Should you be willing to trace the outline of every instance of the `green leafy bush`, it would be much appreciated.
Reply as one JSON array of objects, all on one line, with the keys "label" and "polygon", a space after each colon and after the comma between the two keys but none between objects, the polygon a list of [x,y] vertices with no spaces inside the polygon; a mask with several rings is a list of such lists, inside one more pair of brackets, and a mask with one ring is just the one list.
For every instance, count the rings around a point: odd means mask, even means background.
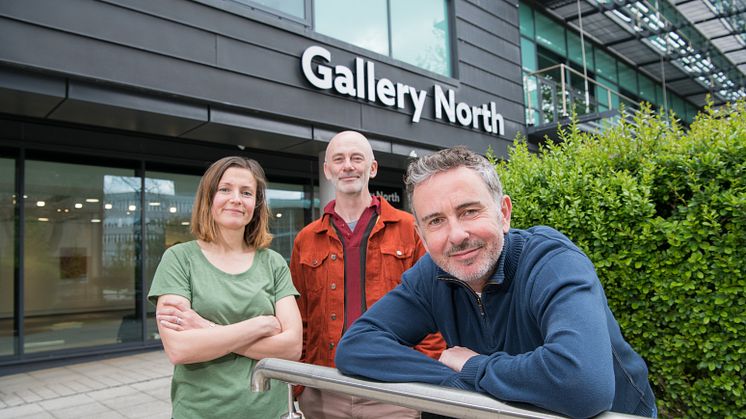
[{"label": "green leafy bush", "polygon": [[529,152],[524,141],[517,141],[508,161],[495,162],[507,193],[513,200],[512,227],[525,228],[540,224],[552,226],[569,236],[594,262],[612,308],[628,341],[647,361],[661,417],[702,417],[746,418],[746,166],[746,105],[742,103],[716,110],[708,106],[686,131],[674,121],[670,124],[644,106],[632,123],[624,123],[597,135],[583,133],[575,125],[560,133],[560,142],[541,147],[538,155]]}]

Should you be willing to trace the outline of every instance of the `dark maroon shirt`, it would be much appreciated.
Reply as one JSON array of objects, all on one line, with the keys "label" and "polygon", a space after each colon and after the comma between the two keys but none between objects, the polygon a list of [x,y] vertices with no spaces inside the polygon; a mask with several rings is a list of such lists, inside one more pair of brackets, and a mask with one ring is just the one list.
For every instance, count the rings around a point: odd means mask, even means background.
[{"label": "dark maroon shirt", "polygon": [[373,227],[380,213],[380,199],[373,195],[371,203],[362,213],[355,226],[354,230],[351,230],[343,218],[334,211],[336,200],[329,202],[323,212],[332,216],[332,223],[343,246],[344,268],[345,312],[345,331],[365,310],[365,262],[368,238]]}]

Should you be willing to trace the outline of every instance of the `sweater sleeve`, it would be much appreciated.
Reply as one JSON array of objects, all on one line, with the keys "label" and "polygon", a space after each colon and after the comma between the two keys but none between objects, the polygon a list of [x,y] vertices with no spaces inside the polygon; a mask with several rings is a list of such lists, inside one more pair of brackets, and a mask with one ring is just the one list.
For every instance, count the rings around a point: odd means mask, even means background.
[{"label": "sweater sleeve", "polygon": [[338,346],[335,359],[336,366],[343,374],[363,377],[388,382],[420,382],[441,385],[446,385],[473,390],[475,389],[459,379],[458,374],[443,364],[413,349],[425,336],[436,331],[434,319],[430,313],[431,307],[425,295],[427,289],[425,281],[435,281],[433,277],[420,273],[421,261],[402,276],[402,283],[383,297],[360,317],[344,335]]},{"label": "sweater sleeve", "polygon": [[564,250],[551,257],[531,275],[525,290],[529,313],[543,340],[543,344],[528,352],[513,354],[501,352],[475,356],[466,362],[458,378],[475,387],[477,391],[489,393],[498,399],[528,403],[573,417],[589,417],[611,408],[614,396],[615,381],[610,340],[607,326],[605,297],[590,260],[580,253],[572,250]]}]

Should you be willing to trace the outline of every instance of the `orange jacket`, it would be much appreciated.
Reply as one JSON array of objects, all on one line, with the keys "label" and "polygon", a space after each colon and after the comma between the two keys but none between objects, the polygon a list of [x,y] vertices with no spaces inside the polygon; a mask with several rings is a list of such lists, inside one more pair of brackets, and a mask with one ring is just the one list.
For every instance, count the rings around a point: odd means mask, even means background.
[{"label": "orange jacket", "polygon": [[[292,279],[300,295],[298,303],[303,321],[303,354],[300,361],[323,366],[334,367],[334,358],[337,345],[342,336],[344,325],[344,259],[342,242],[338,238],[330,217],[328,214],[308,225],[296,236],[290,264]],[[382,198],[380,215],[370,234],[367,245],[365,287],[366,306],[370,307],[384,295],[400,283],[402,273],[411,267],[424,254],[425,250],[415,229],[413,215],[396,209]],[[426,338],[415,348],[437,360],[446,345],[440,335],[436,334]]]}]

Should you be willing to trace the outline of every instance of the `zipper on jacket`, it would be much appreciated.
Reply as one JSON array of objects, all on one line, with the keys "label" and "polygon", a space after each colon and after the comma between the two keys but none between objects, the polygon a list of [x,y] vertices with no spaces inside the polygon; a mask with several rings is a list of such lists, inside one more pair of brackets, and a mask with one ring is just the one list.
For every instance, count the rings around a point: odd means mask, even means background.
[{"label": "zipper on jacket", "polygon": [[482,299],[467,283],[454,277],[448,276],[440,276],[439,279],[449,282],[455,283],[463,287],[474,297],[481,316],[485,323],[487,322],[487,318],[486,313]]}]

